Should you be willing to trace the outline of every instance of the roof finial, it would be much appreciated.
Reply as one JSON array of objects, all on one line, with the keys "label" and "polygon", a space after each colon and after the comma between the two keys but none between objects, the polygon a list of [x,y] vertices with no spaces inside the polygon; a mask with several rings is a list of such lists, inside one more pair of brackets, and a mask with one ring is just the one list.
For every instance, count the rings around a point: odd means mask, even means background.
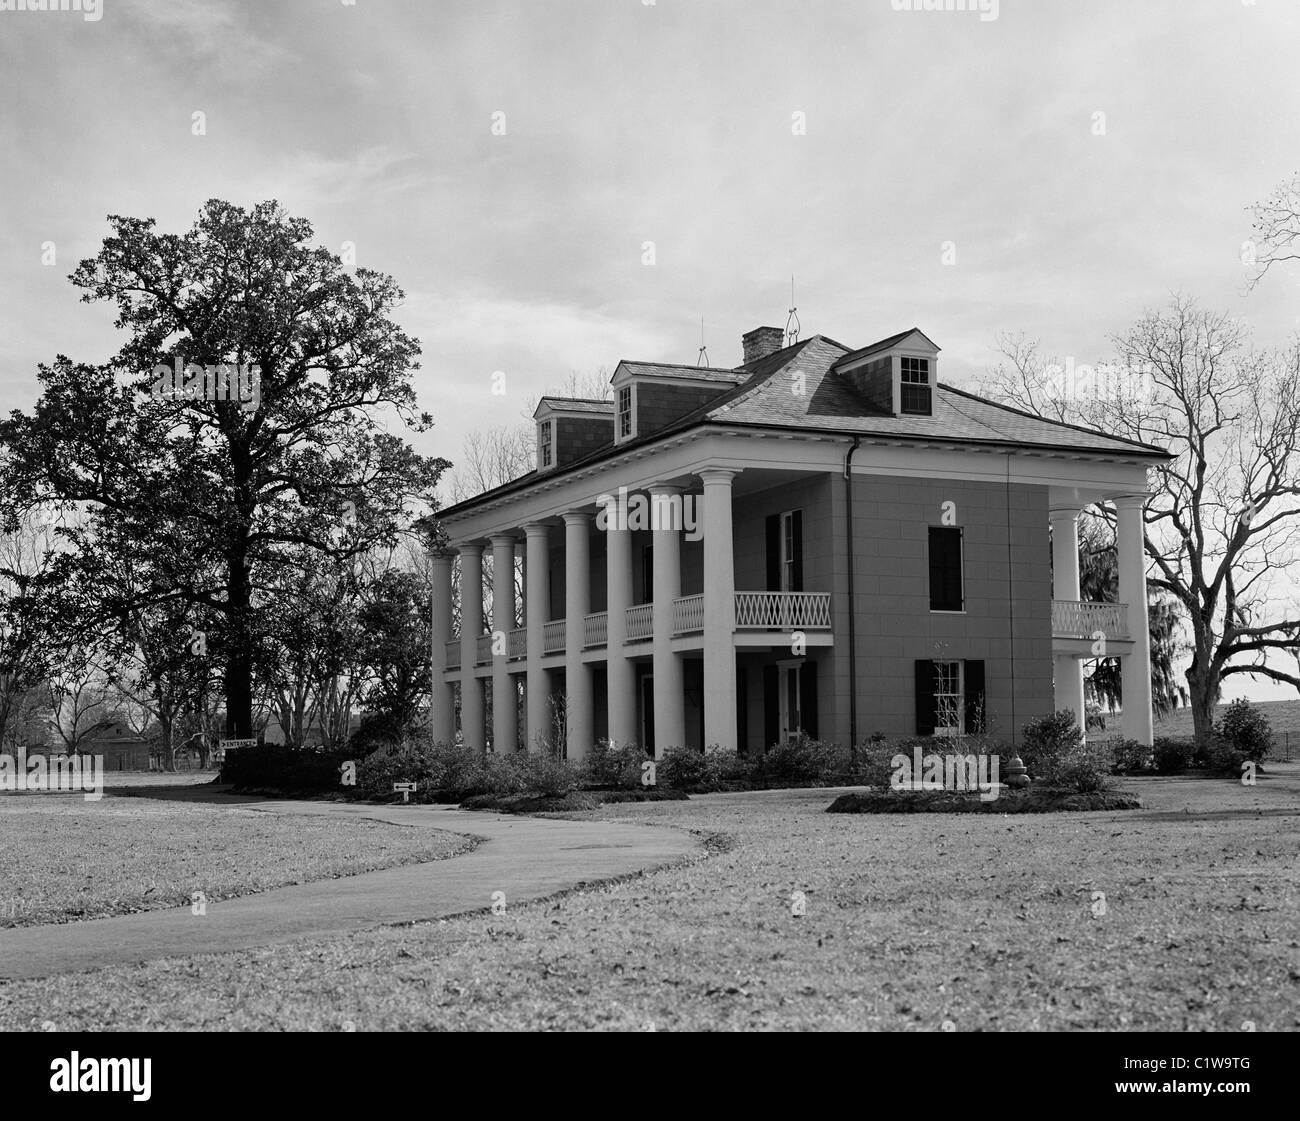
[{"label": "roof finial", "polygon": [[791,282],[791,306],[785,330],[785,346],[789,346],[798,341],[801,326],[796,313],[794,290],[794,277],[792,273]]},{"label": "roof finial", "polygon": [[708,367],[709,363],[707,353],[704,337],[704,320],[701,316],[701,344],[699,348],[697,359],[697,366]]}]

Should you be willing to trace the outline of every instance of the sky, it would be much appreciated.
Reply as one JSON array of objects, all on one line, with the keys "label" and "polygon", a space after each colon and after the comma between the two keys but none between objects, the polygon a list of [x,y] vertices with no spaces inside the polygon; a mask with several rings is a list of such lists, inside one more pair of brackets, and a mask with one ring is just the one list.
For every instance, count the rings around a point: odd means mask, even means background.
[{"label": "sky", "polygon": [[1251,291],[1241,257],[1253,203],[1300,170],[1300,6],[1292,0],[1004,0],[981,11],[913,11],[900,0],[103,0],[100,12],[0,11],[0,412],[35,403],[37,364],[59,355],[102,362],[121,345],[109,305],[84,304],[66,277],[108,234],[107,214],[154,218],[162,230],[185,231],[209,197],[248,206],[270,198],[312,223],[320,243],[394,276],[407,295],[396,319],[424,348],[415,386],[436,424],[415,446],[456,461],[465,432],[519,422],[529,404],[570,377],[612,372],[620,358],[695,363],[702,335],[713,366],[739,363],[741,334],[758,325],[785,326],[793,293],[802,335],[825,334],[855,348],[916,325],[940,346],[943,380],[960,383],[993,365],[1000,333],[1026,332],[1049,354],[1094,363],[1110,356],[1109,338],[1178,290],[1245,319],[1260,345],[1285,345],[1300,327],[1300,264],[1274,270]]}]

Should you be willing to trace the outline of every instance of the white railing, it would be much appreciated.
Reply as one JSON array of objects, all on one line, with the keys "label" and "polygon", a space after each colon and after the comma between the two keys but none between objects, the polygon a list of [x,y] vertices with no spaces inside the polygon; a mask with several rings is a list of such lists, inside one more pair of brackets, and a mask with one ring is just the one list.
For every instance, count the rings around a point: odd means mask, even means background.
[{"label": "white railing", "polygon": [[445,642],[445,667],[448,669],[456,669],[460,667],[461,659],[461,647],[460,640]]},{"label": "white railing", "polygon": [[584,618],[584,646],[589,647],[595,647],[607,645],[607,612],[587,614]]},{"label": "white railing", "polygon": [[704,597],[700,594],[677,598],[674,602],[674,620],[673,631],[677,635],[703,631],[704,613]]},{"label": "white railing", "polygon": [[566,622],[563,618],[545,623],[543,629],[543,654],[561,653],[565,652],[566,638]]},{"label": "white railing", "polygon": [[736,592],[735,597],[736,629],[827,630],[831,628],[830,594],[801,592]]},{"label": "white railing", "polygon": [[653,634],[653,604],[642,604],[626,608],[626,641],[630,642],[651,638]]},{"label": "white railing", "polygon": [[517,628],[511,630],[509,634],[509,643],[508,647],[510,660],[518,660],[526,658],[527,642],[527,628]]},{"label": "white railing", "polygon": [[1098,632],[1106,638],[1125,639],[1129,637],[1126,604],[1096,603],[1074,601],[1052,600],[1052,632],[1056,637],[1093,638]]}]

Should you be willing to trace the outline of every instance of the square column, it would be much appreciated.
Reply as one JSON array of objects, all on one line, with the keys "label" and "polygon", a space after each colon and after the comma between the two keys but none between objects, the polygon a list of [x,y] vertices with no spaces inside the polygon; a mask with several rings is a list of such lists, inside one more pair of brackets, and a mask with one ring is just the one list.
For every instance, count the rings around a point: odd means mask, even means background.
[{"label": "square column", "polygon": [[676,599],[681,595],[680,545],[683,522],[681,516],[681,487],[654,484],[650,487],[653,567],[653,648],[655,757],[660,758],[668,747],[682,747],[685,743],[685,730],[683,662],[672,648]]},{"label": "square column", "polygon": [[463,744],[480,753],[486,752],[485,703],[483,681],[476,676],[477,642],[483,631],[483,601],[482,546],[478,544],[465,544],[458,547],[461,563],[461,728]]},{"label": "square column", "polygon": [[452,640],[452,557],[446,554],[436,554],[430,557],[431,603],[431,674],[432,678],[430,730],[434,743],[450,744],[454,741],[455,725],[454,684],[445,679],[446,644]]},{"label": "square column", "polygon": [[1121,678],[1123,698],[1121,718],[1123,735],[1150,746],[1153,740],[1153,719],[1151,693],[1149,627],[1145,569],[1144,508],[1147,495],[1131,495],[1114,498],[1117,514],[1117,563],[1120,601],[1126,604],[1129,636],[1134,644],[1132,653],[1121,658]]},{"label": "square column", "polygon": [[618,509],[618,498],[611,498],[606,506],[605,535],[607,547],[607,602],[608,738],[613,744],[624,745],[637,743],[639,739],[636,723],[636,685],[635,664],[625,657],[626,613],[632,602],[632,533],[626,529],[627,511]]},{"label": "square column", "polygon": [[566,611],[565,639],[566,707],[566,755],[569,762],[581,762],[594,744],[594,706],[591,670],[582,660],[585,634],[585,617],[589,612],[590,596],[589,529],[592,515],[582,512],[568,512],[563,515],[565,525]]},{"label": "square column", "polygon": [[[1054,600],[1078,602],[1080,597],[1079,541],[1078,526],[1081,510],[1074,508],[1055,508],[1050,511],[1052,543],[1052,595]],[[1086,707],[1084,695],[1083,660],[1070,655],[1055,655],[1054,660],[1054,707],[1058,711],[1068,708],[1074,712],[1079,729],[1086,732]]]},{"label": "square column", "polygon": [[517,698],[513,680],[509,671],[509,650],[510,634],[516,623],[514,571],[515,537],[509,534],[491,536],[493,565],[492,636],[493,732],[494,754],[507,754],[517,750]]},{"label": "square column", "polygon": [[526,726],[524,739],[526,751],[542,751],[551,741],[551,718],[548,675],[542,666],[544,639],[544,627],[550,616],[549,593],[549,527],[543,523],[531,523],[524,527],[526,542],[525,565],[526,569],[525,612],[527,635]]},{"label": "square column", "polygon": [[737,750],[737,706],[736,661],[734,645],[735,607],[734,560],[732,528],[732,481],[738,471],[727,469],[707,469],[700,472],[703,485],[704,617],[703,642],[705,751],[713,747],[732,752]]}]

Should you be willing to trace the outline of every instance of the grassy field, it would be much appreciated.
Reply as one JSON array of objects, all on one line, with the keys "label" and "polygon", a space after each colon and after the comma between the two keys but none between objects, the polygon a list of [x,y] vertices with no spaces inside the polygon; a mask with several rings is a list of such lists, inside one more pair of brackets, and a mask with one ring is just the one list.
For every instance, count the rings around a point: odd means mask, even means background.
[{"label": "grassy field", "polygon": [[0,927],[71,921],[187,904],[197,890],[213,901],[287,885],[451,856],[468,846],[465,838],[437,831],[408,829],[376,822],[285,817],[244,809],[106,796],[101,802],[85,802],[79,794],[30,794],[0,796],[0,849],[7,861],[0,883]]},{"label": "grassy field", "polygon": [[[1145,810],[1046,816],[849,816],[824,814],[834,790],[781,791],[699,797],[691,801],[610,806],[586,815],[672,824],[712,835],[712,854],[696,863],[510,910],[234,955],[182,959],[0,986],[0,1029],[35,1029],[48,1019],[61,1029],[134,1030],[744,1029],[1055,1030],[1296,1030],[1300,1022],[1300,764],[1273,766],[1254,788],[1203,778],[1141,778],[1122,785],[1144,797]],[[805,914],[794,916],[793,893],[804,893]]]}]

